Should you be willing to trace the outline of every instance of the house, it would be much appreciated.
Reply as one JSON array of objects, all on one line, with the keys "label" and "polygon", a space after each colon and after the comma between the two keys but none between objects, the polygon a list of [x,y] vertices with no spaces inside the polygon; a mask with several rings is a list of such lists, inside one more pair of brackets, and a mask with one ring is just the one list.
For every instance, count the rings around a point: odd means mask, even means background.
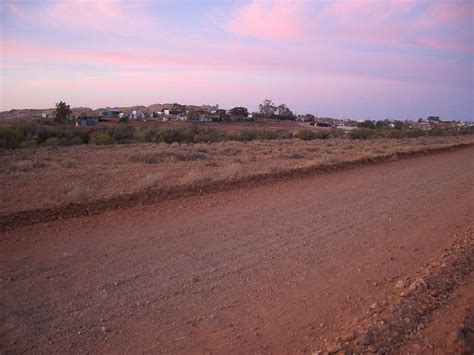
[{"label": "house", "polygon": [[145,115],[144,113],[140,111],[134,110],[131,115],[131,119],[145,119]]},{"label": "house", "polygon": [[83,118],[79,118],[76,125],[84,126],[88,126],[92,127],[97,125],[98,121],[98,118],[88,117],[81,117]]},{"label": "house", "polygon": [[337,126],[333,123],[329,122],[316,122],[315,121],[314,126],[321,127],[335,127]]},{"label": "house", "polygon": [[106,108],[101,112],[102,116],[106,117],[115,118],[119,118],[121,113],[122,115],[123,113],[121,110],[109,108]]},{"label": "house", "polygon": [[199,121],[202,122],[211,122],[213,121],[212,117],[211,117],[206,114],[202,114],[201,116],[200,114]]}]

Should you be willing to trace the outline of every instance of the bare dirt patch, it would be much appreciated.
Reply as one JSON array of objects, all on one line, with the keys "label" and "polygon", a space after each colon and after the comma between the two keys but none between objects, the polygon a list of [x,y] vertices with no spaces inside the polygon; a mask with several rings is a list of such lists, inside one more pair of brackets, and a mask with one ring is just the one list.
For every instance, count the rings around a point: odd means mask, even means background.
[{"label": "bare dirt patch", "polygon": [[[196,195],[94,215],[35,224],[0,233],[0,348],[6,353],[118,353],[306,353],[321,349],[336,337],[347,335],[340,331],[357,318],[360,322],[389,296],[407,290],[426,265],[434,265],[444,260],[440,258],[472,224],[474,213],[472,198],[473,165],[471,148],[341,171],[202,195]],[[458,314],[447,308],[456,297],[441,290],[436,300],[449,296],[438,310],[447,312],[439,320]],[[462,285],[447,258],[447,281]],[[409,329],[419,326],[408,312]],[[430,317],[427,311],[423,324],[430,330]],[[426,278],[426,284],[445,287]],[[405,284],[403,288],[396,288],[401,279]],[[430,343],[436,347],[438,343],[434,337]],[[467,340],[470,333],[462,330]],[[418,339],[406,336],[407,341]]]}]

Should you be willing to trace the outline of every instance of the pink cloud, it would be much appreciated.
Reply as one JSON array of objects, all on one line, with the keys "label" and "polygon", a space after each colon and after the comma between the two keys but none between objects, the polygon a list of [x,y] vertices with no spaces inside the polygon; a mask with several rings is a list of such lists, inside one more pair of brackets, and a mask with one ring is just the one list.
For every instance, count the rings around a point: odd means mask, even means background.
[{"label": "pink cloud", "polygon": [[304,4],[302,1],[264,0],[253,0],[250,4],[237,8],[231,14],[227,29],[232,33],[236,35],[271,40],[291,40],[300,39],[305,36],[305,29],[303,23],[305,16],[303,16],[304,10]]},{"label": "pink cloud", "polygon": [[427,61],[423,58],[400,56],[388,53],[351,53],[350,51],[333,49],[326,51],[324,56],[317,55],[321,49],[304,46],[293,47],[291,51],[282,52],[278,50],[249,45],[226,45],[219,54],[205,52],[200,53],[196,52],[191,57],[187,52],[183,53],[177,52],[172,53],[155,49],[136,55],[122,52],[62,50],[36,46],[29,43],[6,43],[3,45],[4,53],[1,62],[8,63],[24,64],[26,69],[32,61],[36,68],[53,64],[65,67],[71,65],[86,64],[119,69],[123,71],[134,72],[139,68],[163,71],[168,70],[186,70],[211,72],[216,71],[277,72],[281,74],[288,73],[330,73],[342,75],[354,75],[362,77],[375,77],[407,81],[427,80],[431,82],[440,82],[442,77],[446,78],[441,80],[448,85],[453,77],[458,77],[462,67],[438,63],[434,61]]},{"label": "pink cloud", "polygon": [[[327,36],[333,36],[339,40],[344,40],[356,43],[374,44],[394,47],[423,48],[447,51],[472,51],[473,35],[467,37],[452,32],[463,26],[468,27],[473,13],[473,3],[468,1],[432,1],[425,3],[418,1],[397,1],[393,0],[377,1],[359,0],[361,1],[337,1],[329,3],[324,9],[320,18],[329,18],[335,25]],[[418,6],[422,8],[419,13],[411,13]],[[432,32],[442,26],[444,27],[442,31]]]},{"label": "pink cloud", "polygon": [[156,27],[157,19],[151,16],[148,9],[149,2],[144,1],[110,0],[62,0],[43,3],[40,8],[31,6],[26,2],[7,2],[7,10],[25,24],[33,23],[43,30],[49,30],[57,32],[63,36],[71,33],[82,35],[86,34],[92,37],[96,35],[113,35],[123,37],[143,37],[145,34],[158,39],[160,34]]},{"label": "pink cloud", "polygon": [[125,15],[120,2],[108,0],[97,0],[93,1],[87,0],[71,0],[67,1],[60,1],[44,8],[45,21],[55,20],[51,24],[59,24],[68,28],[83,28],[98,30],[103,30],[116,27],[119,22],[125,19]]},{"label": "pink cloud", "polygon": [[434,28],[444,26],[455,27],[459,25],[472,23],[474,12],[474,2],[470,1],[434,1],[429,3],[424,12],[419,16],[415,22],[416,28]]}]

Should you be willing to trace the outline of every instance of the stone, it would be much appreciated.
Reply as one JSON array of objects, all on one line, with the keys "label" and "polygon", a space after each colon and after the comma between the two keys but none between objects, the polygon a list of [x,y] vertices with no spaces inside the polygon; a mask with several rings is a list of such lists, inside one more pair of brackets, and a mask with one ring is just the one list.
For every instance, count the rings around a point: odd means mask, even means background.
[{"label": "stone", "polygon": [[378,348],[373,345],[369,345],[371,346],[368,346],[367,351],[372,353],[376,353],[378,350]]},{"label": "stone", "polygon": [[357,334],[355,331],[353,331],[346,334],[347,335],[342,336],[342,340],[347,342],[350,341],[354,340],[356,338]]},{"label": "stone", "polygon": [[336,353],[338,352],[343,348],[339,345],[337,344],[333,346],[329,348],[328,347],[328,351],[331,355],[331,353]]},{"label": "stone", "polygon": [[404,288],[405,286],[405,285],[404,281],[400,280],[396,283],[396,287],[399,288]]},{"label": "stone", "polygon": [[192,282],[195,283],[199,282],[200,280],[200,278],[196,276],[193,276],[192,278]]},{"label": "stone", "polygon": [[374,343],[375,341],[375,335],[370,330],[362,336],[361,340],[361,344],[364,345],[370,345]]}]

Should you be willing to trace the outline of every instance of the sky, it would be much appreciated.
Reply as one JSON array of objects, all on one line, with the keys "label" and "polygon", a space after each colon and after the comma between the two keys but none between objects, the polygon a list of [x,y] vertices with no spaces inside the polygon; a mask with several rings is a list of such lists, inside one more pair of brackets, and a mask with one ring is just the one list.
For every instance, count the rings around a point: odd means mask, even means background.
[{"label": "sky", "polygon": [[61,99],[74,107],[83,106],[93,107],[147,105],[155,103],[176,102],[184,104],[217,104],[225,108],[243,105],[253,111],[267,98],[278,104],[284,103],[297,114],[312,113],[319,116],[360,119],[413,119],[435,115],[445,119],[473,120],[474,74],[474,0],[312,0],[184,1],[112,0],[0,0],[0,110],[52,107]]}]

